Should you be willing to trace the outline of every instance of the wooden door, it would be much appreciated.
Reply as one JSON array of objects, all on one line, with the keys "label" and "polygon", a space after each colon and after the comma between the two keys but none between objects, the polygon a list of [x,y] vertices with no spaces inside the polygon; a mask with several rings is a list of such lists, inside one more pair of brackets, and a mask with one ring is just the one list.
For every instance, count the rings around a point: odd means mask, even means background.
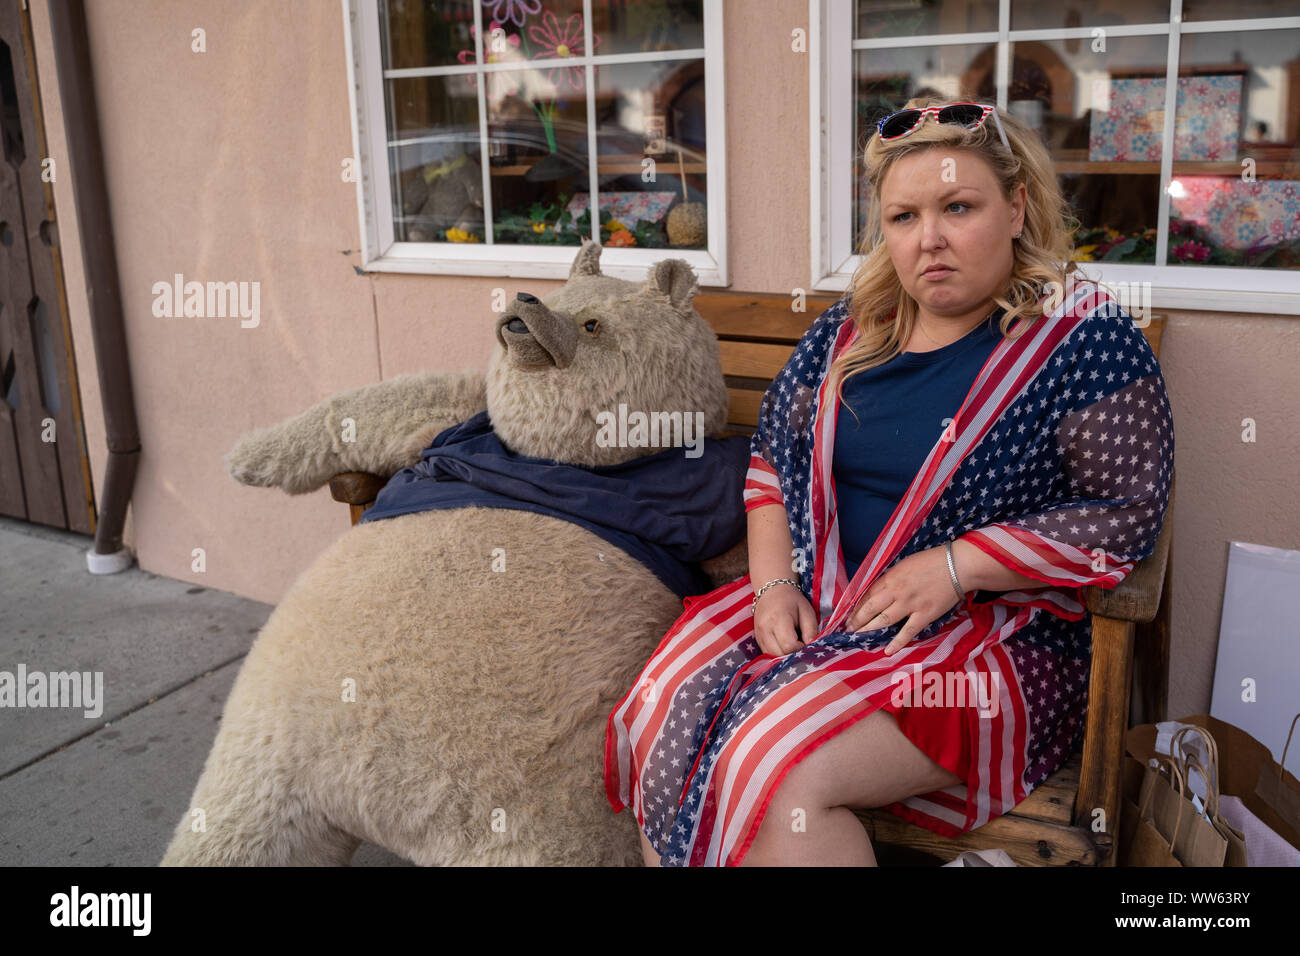
[{"label": "wooden door", "polygon": [[0,82],[3,155],[0,159],[0,514],[88,534],[95,532],[95,513],[68,317],[53,198],[53,179],[68,172],[54,167],[48,152],[39,98],[29,15],[23,4],[0,2]]}]

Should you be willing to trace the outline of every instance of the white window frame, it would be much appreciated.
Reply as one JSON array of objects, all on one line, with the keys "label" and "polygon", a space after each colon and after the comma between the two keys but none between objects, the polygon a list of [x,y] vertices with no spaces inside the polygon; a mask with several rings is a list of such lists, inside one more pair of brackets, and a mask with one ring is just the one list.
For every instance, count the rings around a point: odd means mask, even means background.
[{"label": "white window frame", "polygon": [[[357,195],[363,266],[366,271],[459,275],[566,279],[577,247],[495,243],[488,227],[481,243],[400,242],[395,237],[383,80],[390,77],[469,74],[501,68],[491,63],[481,67],[484,21],[482,5],[475,0],[477,64],[383,71],[380,41],[379,0],[341,0],[349,75],[349,107],[352,115],[353,151],[358,162]],[[677,248],[605,248],[600,259],[603,274],[636,281],[644,280],[653,264],[669,257],[685,259],[693,268],[702,286],[727,286],[726,233],[726,180],[722,0],[703,0],[704,47],[670,51],[573,57],[564,61],[567,65],[585,67],[586,90],[591,90],[596,65],[700,56],[704,59],[707,151],[707,248],[700,249]],[[594,101],[587,99],[588,156],[597,157]],[[493,222],[490,167],[483,164],[485,222]],[[591,0],[583,0],[586,49],[591,50]],[[481,136],[487,132],[484,84],[478,83]],[[598,196],[596,165],[589,163],[589,190]],[[599,216],[592,216],[592,238],[599,240]]]},{"label": "white window frame", "polygon": [[[1001,0],[997,31],[853,40],[852,0],[809,0],[810,44],[810,102],[812,289],[845,291],[861,257],[852,250],[852,167],[841,159],[853,150],[853,57],[858,50],[996,42],[997,107],[1006,110],[1010,44],[1021,40],[1091,39],[1093,27],[1010,31],[1010,0]],[[1169,207],[1168,185],[1172,175],[1175,110],[1165,110],[1155,265],[1081,261],[1079,267],[1095,280],[1111,284],[1150,283],[1152,308],[1232,311],[1250,313],[1300,315],[1300,275],[1289,269],[1166,265]],[[1182,22],[1182,0],[1172,0],[1169,23],[1106,27],[1107,36],[1169,35],[1166,89],[1176,89],[1180,34],[1300,29],[1300,16],[1195,22]]]}]

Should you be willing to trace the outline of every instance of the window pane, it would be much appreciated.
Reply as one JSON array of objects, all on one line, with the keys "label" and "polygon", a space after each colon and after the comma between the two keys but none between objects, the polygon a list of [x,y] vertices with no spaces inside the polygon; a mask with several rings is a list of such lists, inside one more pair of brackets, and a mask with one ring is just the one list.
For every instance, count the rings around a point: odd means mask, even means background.
[{"label": "window pane", "polygon": [[1168,23],[1170,18],[1170,0],[1113,0],[1109,2],[1063,5],[1044,3],[1040,0],[1011,0],[1010,30],[1048,29]]},{"label": "window pane", "polygon": [[998,0],[940,0],[924,3],[920,0],[855,0],[855,39],[866,39],[884,37],[993,31],[998,28]]},{"label": "window pane", "polygon": [[995,44],[981,45],[947,45],[919,48],[888,48],[859,51],[854,56],[855,87],[854,156],[845,159],[853,164],[855,224],[853,250],[859,251],[866,232],[871,196],[862,161],[866,144],[875,132],[877,120],[903,107],[912,97],[931,95],[990,103],[995,102],[994,85]]},{"label": "window pane", "polygon": [[[476,63],[473,0],[385,0],[381,5],[381,27],[386,63],[395,68]],[[524,61],[580,56],[587,52],[581,0],[520,0],[483,0],[485,62]],[[593,0],[593,53],[597,55],[699,48],[704,45],[702,0]]]},{"label": "window pane", "polygon": [[[593,55],[698,48],[704,45],[702,0],[592,0]],[[586,51],[581,0],[546,0],[544,7],[541,0],[483,0],[485,25],[490,29],[493,21],[499,25],[507,42],[528,60],[581,55]]]},{"label": "window pane", "polygon": [[1104,51],[1095,50],[1091,38],[1012,43],[1012,84],[1007,96],[1007,109],[1038,130],[1051,151],[1063,190],[1082,226],[1075,235],[1078,261],[1098,260],[1154,264],[1156,231],[1160,213],[1160,170],[1163,88],[1169,38],[1163,36],[1107,37]]},{"label": "window pane", "polygon": [[580,245],[582,236],[590,236],[590,226],[567,209],[577,193],[589,191],[585,70],[581,67],[554,67],[497,72],[487,75],[488,125],[495,243]]},{"label": "window pane", "polygon": [[[380,5],[382,47],[386,68],[395,69],[477,63],[473,0],[384,0]],[[483,5],[485,61],[489,63],[582,55],[585,49],[581,0],[548,0],[544,11],[540,0],[487,0]]]},{"label": "window pane", "polygon": [[1300,3],[1295,0],[1183,0],[1183,21],[1227,20],[1249,18],[1295,16],[1300,14]]},{"label": "window pane", "polygon": [[602,38],[594,52],[602,54],[698,49],[704,47],[703,0],[593,0],[593,33]]},{"label": "window pane", "polygon": [[403,241],[483,240],[482,187],[477,99],[473,76],[447,76],[396,79],[385,81],[390,173],[392,181],[395,240]]},{"label": "window pane", "polygon": [[[474,0],[385,0],[380,6],[381,41],[387,70],[477,63],[474,45]],[[584,55],[587,45],[580,0],[534,0],[482,0],[485,62],[545,60]],[[591,45],[594,53],[630,53],[704,47],[703,0],[594,0],[591,6]]]},{"label": "window pane", "polygon": [[[617,246],[706,248],[707,156],[705,109],[705,70],[702,58],[612,65],[597,68],[597,124],[602,242]],[[577,212],[587,208],[587,195],[577,196]]]},{"label": "window pane", "polygon": [[1186,34],[1181,39],[1175,160],[1170,188],[1169,263],[1292,269],[1300,268],[1300,100],[1300,30]]},{"label": "window pane", "polygon": [[474,51],[474,39],[471,32],[474,22],[473,0],[383,0],[379,5],[382,52],[385,70],[454,65],[461,62],[473,62],[472,54],[468,60],[457,58],[461,50]]}]

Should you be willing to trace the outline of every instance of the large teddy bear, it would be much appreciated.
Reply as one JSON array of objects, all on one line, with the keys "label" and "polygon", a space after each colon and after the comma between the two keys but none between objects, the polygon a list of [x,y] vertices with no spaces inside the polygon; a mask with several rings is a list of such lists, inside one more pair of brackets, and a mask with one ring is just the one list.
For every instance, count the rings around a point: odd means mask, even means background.
[{"label": "large teddy bear", "polygon": [[[665,566],[695,569],[697,592],[744,574],[742,489],[745,439],[708,439],[693,451],[669,429],[625,428],[638,410],[697,412],[708,436],[724,427],[728,403],[716,338],[693,307],[697,278],[684,260],[659,261],[643,284],[602,275],[599,244],[587,243],[577,253],[566,284],[541,300],[522,292],[496,322],[498,342],[485,377],[468,373],[413,375],[345,392],[282,424],[245,435],[226,458],[232,475],[241,482],[303,494],[345,471],[395,474],[366,519],[343,535],[299,577],[257,637],[232,688],[212,750],[163,865],[346,864],[363,840],[425,865],[639,865],[639,833],[629,811],[614,815],[603,792],[603,742],[607,717],[683,607]],[[592,523],[558,517],[551,507],[446,506],[420,511],[420,494],[465,487],[458,468],[507,484],[520,482],[556,499],[605,501],[585,483],[640,474],[685,479],[708,516],[638,485],[630,515],[653,538],[663,511],[683,510],[661,541],[646,543]],[[549,463],[562,486],[556,492],[545,479]],[[481,455],[482,443],[500,441],[495,454]]]}]

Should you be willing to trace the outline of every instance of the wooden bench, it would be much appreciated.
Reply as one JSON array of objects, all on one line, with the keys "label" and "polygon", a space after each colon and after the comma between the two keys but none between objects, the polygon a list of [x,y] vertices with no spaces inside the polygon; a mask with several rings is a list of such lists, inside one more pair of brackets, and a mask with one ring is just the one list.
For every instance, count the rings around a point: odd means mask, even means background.
[{"label": "wooden bench", "polygon": [[[911,850],[948,860],[967,849],[1003,848],[1018,865],[1114,865],[1121,807],[1122,764],[1125,732],[1130,725],[1166,720],[1169,653],[1169,557],[1172,529],[1172,485],[1170,505],[1154,551],[1115,589],[1085,588],[1084,599],[1092,614],[1092,661],[1083,747],[1009,813],[958,837],[948,839],[879,809],[859,812],[882,862],[890,862],[890,851]],[[716,332],[730,398],[729,431],[748,435],[756,424],[762,396],[811,322],[837,300],[835,296],[808,296],[805,312],[793,312],[790,297],[726,292],[700,292],[694,306]],[[387,477],[351,472],[330,480],[333,498],[350,506],[354,525],[385,484]],[[1157,355],[1165,319],[1157,315],[1143,331]]]}]

